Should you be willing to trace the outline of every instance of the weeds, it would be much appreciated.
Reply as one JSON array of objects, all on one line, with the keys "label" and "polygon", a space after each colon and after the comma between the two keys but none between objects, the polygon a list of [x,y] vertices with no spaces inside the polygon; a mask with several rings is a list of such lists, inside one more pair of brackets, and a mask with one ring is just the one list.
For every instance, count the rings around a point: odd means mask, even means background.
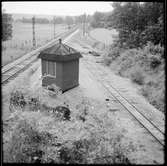
[{"label": "weeds", "polygon": [[76,144],[73,144],[73,146],[71,148],[66,146],[62,146],[60,150],[59,149],[60,159],[60,163],[69,164],[86,164],[86,154],[82,149],[81,147],[77,147]]},{"label": "weeds", "polygon": [[23,93],[20,91],[16,91],[18,90],[15,91],[11,93],[10,102],[10,107],[13,106],[17,106],[22,108],[25,107],[25,106],[27,103],[25,100]]},{"label": "weeds", "polygon": [[42,156],[44,152],[41,149],[41,144],[42,142],[46,144],[47,142],[47,141],[41,132],[40,134],[32,123],[31,125],[25,120],[20,120],[17,125],[12,134],[12,137],[10,142],[9,143],[8,148],[8,152],[5,157],[6,162],[25,163],[30,163],[38,161],[41,161]]},{"label": "weeds", "polygon": [[[162,106],[166,103],[163,103],[164,99],[163,99],[165,91],[160,89],[163,89],[165,81],[163,82],[160,80],[164,80],[164,47],[163,47],[159,45],[155,45],[148,41],[147,45],[142,48],[138,49],[128,49],[120,51],[120,54],[115,54],[117,55],[115,59],[109,58],[109,56],[104,58],[104,60],[106,65],[110,65],[111,69],[113,70],[120,75],[123,76],[130,78],[132,81],[142,86],[141,89],[142,89],[142,93],[148,100],[148,101],[156,107],[164,112],[164,107]],[[110,54],[110,49],[108,54],[112,56],[112,51]],[[148,79],[154,80],[149,83]],[[117,48],[117,45],[114,45],[115,49]],[[114,46],[111,46],[111,50],[112,48]]]},{"label": "weeds", "polygon": [[144,78],[145,78],[142,70],[136,69],[138,70],[135,70],[131,72],[131,76],[130,76],[132,81],[140,85],[143,85],[144,83]]}]

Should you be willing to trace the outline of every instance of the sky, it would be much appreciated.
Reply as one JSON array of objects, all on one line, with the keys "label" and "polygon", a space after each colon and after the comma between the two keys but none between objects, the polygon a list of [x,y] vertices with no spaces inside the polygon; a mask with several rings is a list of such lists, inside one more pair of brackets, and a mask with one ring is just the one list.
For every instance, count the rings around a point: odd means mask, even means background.
[{"label": "sky", "polygon": [[2,9],[5,9],[6,13],[10,13],[15,14],[13,13],[29,14],[33,14],[52,15],[60,15],[64,16],[67,15],[72,16],[84,14],[84,13],[92,15],[93,13],[97,11],[102,12],[107,12],[112,11],[112,8],[111,3],[113,2],[107,2],[101,1],[103,2],[97,1],[98,2],[88,1],[76,1],[59,1],[55,2],[51,1],[32,1],[18,2],[20,1],[11,2],[7,1],[9,2],[2,2]]}]

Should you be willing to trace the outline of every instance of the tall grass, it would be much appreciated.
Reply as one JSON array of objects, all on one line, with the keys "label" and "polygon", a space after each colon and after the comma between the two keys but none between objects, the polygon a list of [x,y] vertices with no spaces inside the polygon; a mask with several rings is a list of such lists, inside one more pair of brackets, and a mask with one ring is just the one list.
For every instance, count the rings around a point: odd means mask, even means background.
[{"label": "tall grass", "polygon": [[[15,108],[15,113],[17,110],[17,114],[13,114],[13,118],[8,120],[7,124],[11,127],[6,134],[8,141],[4,145],[4,162],[21,163],[42,163],[75,164],[88,164],[92,163],[115,164],[121,163],[125,164],[130,163],[129,157],[128,156],[129,152],[132,152],[132,148],[128,145],[124,146],[122,142],[124,138],[121,133],[123,129],[118,127],[102,110],[91,111],[92,105],[90,101],[85,99],[76,105],[76,110],[74,114],[72,109],[71,114],[72,117],[70,121],[65,121],[61,118],[55,118],[54,112],[49,110],[56,108],[58,104],[51,107],[47,102],[48,98],[39,101],[40,107],[32,109],[19,109]],[[19,93],[17,92],[16,96],[20,96],[19,94],[23,95],[23,98],[26,99],[26,103],[28,104],[28,98],[33,97],[29,94],[26,94],[22,92]],[[78,117],[84,118],[84,122],[82,119],[78,119]],[[37,96],[37,98],[41,98],[41,96]],[[18,102],[14,104],[18,104]],[[47,114],[44,112],[48,112]]]},{"label": "tall grass", "polygon": [[[107,61],[107,65],[109,65],[111,69],[122,76],[127,77],[129,77],[132,81],[136,83],[142,87],[141,92],[148,100],[148,101],[161,111],[164,112],[165,110],[164,106],[165,106],[164,98],[165,92],[165,76],[164,67],[165,63],[164,58],[164,48],[159,45],[153,45],[152,43],[148,42],[146,46],[142,48],[136,49],[126,49],[121,52],[116,56],[113,54],[113,50],[109,51],[108,56],[104,57],[104,61]],[[116,46],[115,49],[117,50]]]}]

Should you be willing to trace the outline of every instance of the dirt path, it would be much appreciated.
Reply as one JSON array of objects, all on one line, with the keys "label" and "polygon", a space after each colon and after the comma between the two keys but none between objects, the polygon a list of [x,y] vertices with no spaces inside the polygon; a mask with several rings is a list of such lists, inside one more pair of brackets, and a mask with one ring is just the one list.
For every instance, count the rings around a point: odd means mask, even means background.
[{"label": "dirt path", "polygon": [[107,45],[109,45],[113,43],[114,37],[118,36],[118,32],[114,29],[113,30],[109,30],[104,28],[97,28],[93,30],[89,33],[90,37],[91,37],[96,40],[101,42]]}]

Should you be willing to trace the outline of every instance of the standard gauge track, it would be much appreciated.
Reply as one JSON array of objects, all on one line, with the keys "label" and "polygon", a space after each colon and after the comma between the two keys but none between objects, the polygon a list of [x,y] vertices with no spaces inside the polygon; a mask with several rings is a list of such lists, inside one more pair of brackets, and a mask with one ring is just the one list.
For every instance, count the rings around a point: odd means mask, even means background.
[{"label": "standard gauge track", "polygon": [[18,63],[12,62],[11,65],[7,68],[5,68],[5,65],[2,69],[2,79],[1,84],[4,85],[10,81],[12,79],[16,77],[17,77],[18,74],[24,71],[29,67],[35,62],[38,60],[37,57],[40,52],[41,51],[55,44],[59,38],[62,38],[63,41],[66,38],[75,31],[76,31],[77,27],[75,27],[71,30],[57,35],[55,39],[48,43],[43,46],[40,47],[27,54],[20,58],[16,60],[17,62]]},{"label": "standard gauge track", "polygon": [[105,75],[107,76],[107,73],[98,65],[89,61],[90,60],[83,60],[85,65],[92,75],[92,77],[96,78],[101,84],[115,99],[117,101],[135,118],[140,124],[142,127],[146,129],[151,136],[155,138],[155,139],[160,145],[164,146],[164,132],[156,125],[150,120],[136,107],[131,103],[129,102],[127,98],[122,95],[106,78],[102,79],[101,80],[100,76]]}]

